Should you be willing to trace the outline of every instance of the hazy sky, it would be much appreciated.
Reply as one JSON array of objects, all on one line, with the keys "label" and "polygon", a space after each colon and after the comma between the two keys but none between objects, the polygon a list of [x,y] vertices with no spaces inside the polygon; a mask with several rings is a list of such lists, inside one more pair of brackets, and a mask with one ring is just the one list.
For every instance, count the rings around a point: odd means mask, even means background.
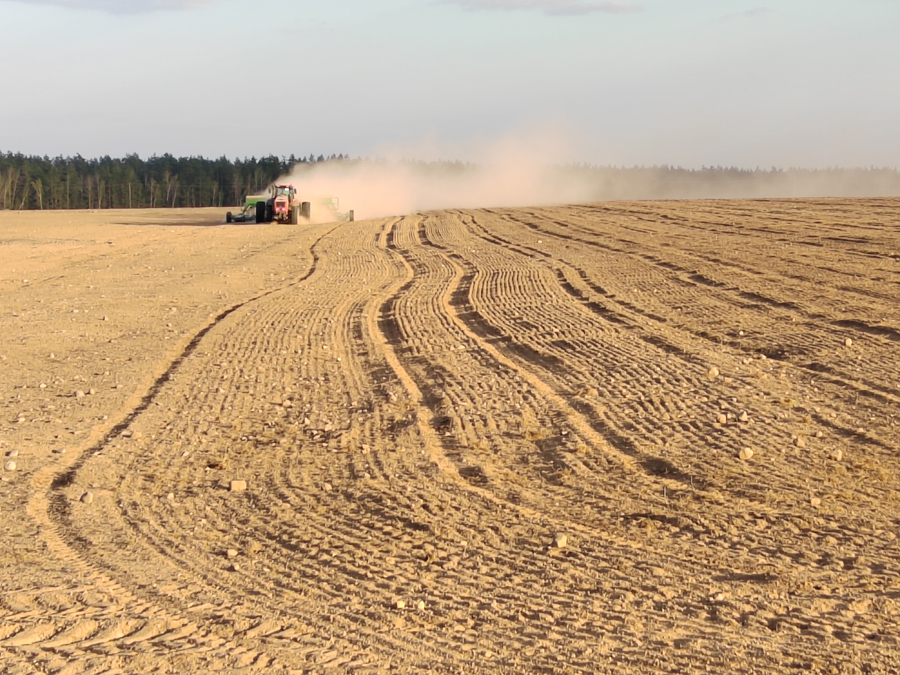
[{"label": "hazy sky", "polygon": [[326,0],[0,0],[0,150],[44,155],[122,156],[127,153],[242,157],[270,154],[387,154],[399,147],[401,154],[468,158],[482,142],[540,137],[566,159],[603,164],[642,164],[768,166],[900,166],[900,0],[744,0]]}]

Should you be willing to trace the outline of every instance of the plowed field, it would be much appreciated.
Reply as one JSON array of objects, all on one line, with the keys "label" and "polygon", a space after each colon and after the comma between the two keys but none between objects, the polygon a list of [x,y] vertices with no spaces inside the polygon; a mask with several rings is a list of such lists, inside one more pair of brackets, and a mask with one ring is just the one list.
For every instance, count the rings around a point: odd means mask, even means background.
[{"label": "plowed field", "polygon": [[897,673],[900,654],[900,200],[620,202],[547,208],[446,211],[342,224],[211,227],[223,214],[210,211],[0,213],[0,635],[0,673],[311,672],[360,673]]}]

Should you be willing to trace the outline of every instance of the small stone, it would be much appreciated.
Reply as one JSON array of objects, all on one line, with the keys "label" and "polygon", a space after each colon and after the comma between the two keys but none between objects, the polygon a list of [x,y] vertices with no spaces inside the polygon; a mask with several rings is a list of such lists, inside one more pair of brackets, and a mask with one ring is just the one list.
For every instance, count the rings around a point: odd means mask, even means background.
[{"label": "small stone", "polygon": [[842,461],[843,458],[843,454],[842,449],[838,448],[833,451],[831,456],[833,460],[838,462]]},{"label": "small stone", "polygon": [[419,611],[423,611],[424,610],[426,605],[424,601],[423,600],[419,600],[416,606]]},{"label": "small stone", "polygon": [[328,492],[332,491],[333,487],[331,484],[326,482],[326,483],[323,484],[323,489],[327,492]]},{"label": "small stone", "polygon": [[816,438],[822,438],[824,435],[823,431],[819,430],[818,430],[815,435]]},{"label": "small stone", "polygon": [[812,497],[810,500],[810,504],[814,507],[819,507],[821,504],[821,499],[817,497]]},{"label": "small stone", "polygon": [[566,547],[568,540],[567,534],[563,533],[557,533],[554,537],[554,546],[559,549]]},{"label": "small stone", "polygon": [[715,379],[719,376],[720,372],[717,367],[713,367],[711,368],[710,368],[707,374],[708,378],[712,380]]},{"label": "small stone", "polygon": [[239,572],[241,569],[240,565],[237,563],[233,563],[230,568],[231,570],[235,572]]},{"label": "small stone", "polygon": [[799,448],[805,448],[807,444],[807,442],[805,438],[801,436],[799,436],[794,440],[794,444]]},{"label": "small stone", "polygon": [[845,339],[844,342],[845,347],[850,347],[854,344],[853,343],[852,339],[848,337],[848,338]]},{"label": "small stone", "polygon": [[283,408],[290,408],[293,406],[293,402],[289,399],[285,399],[282,403]]},{"label": "small stone", "polygon": [[87,491],[82,494],[80,501],[86,504],[92,504],[94,500],[94,496],[92,492]]},{"label": "small stone", "polygon": [[93,388],[91,388],[87,393],[89,394],[87,395],[92,395],[96,394],[96,390]]},{"label": "small stone", "polygon": [[239,552],[235,549],[228,549],[226,552],[226,556],[230,559],[236,558],[239,554]]},{"label": "small stone", "polygon": [[727,423],[727,416],[724,414],[719,414],[717,417],[717,421],[719,424],[723,424],[723,425]]},{"label": "small stone", "polygon": [[4,466],[5,471],[15,471],[17,467],[17,465],[15,461],[7,461]]},{"label": "small stone", "polygon": [[77,390],[74,394],[75,398],[80,398],[78,399],[85,397],[85,392],[81,390]]},{"label": "small stone", "polygon": [[406,606],[406,601],[401,599],[396,601],[395,605],[397,609],[404,609]]},{"label": "small stone", "polygon": [[748,421],[749,420],[749,416],[747,412],[743,411],[739,416],[738,418],[740,422],[744,423]]},{"label": "small stone", "polygon": [[230,492],[241,492],[247,490],[247,481],[243,480],[232,480],[230,483]]},{"label": "small stone", "polygon": [[11,458],[15,458],[19,456],[19,451],[18,449],[14,449],[9,451],[8,450],[7,457]]},{"label": "small stone", "polygon": [[745,448],[740,451],[739,456],[741,460],[746,461],[751,459],[754,455],[753,450],[749,448]]},{"label": "small stone", "polygon": [[169,492],[166,496],[166,499],[171,502],[174,502],[175,498],[175,496],[173,492]]}]

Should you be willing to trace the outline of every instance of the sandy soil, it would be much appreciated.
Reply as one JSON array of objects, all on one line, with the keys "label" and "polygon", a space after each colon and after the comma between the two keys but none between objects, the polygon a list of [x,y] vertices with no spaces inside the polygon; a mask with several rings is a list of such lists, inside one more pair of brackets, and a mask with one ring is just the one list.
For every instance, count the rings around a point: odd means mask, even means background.
[{"label": "sandy soil", "polygon": [[343,224],[217,226],[221,211],[0,213],[0,673],[314,672],[557,673],[895,673],[900,662],[900,426],[900,200],[625,202],[548,208],[447,211]]}]

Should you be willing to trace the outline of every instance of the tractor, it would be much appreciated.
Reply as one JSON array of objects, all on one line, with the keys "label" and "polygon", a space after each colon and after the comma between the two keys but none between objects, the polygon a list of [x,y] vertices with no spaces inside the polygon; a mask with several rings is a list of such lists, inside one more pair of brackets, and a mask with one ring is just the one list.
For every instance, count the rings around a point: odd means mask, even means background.
[{"label": "tractor", "polygon": [[[247,198],[241,212],[237,214],[230,212],[226,213],[226,223],[245,222],[267,223],[275,221],[286,224],[299,224],[301,217],[307,221],[311,220],[311,204],[308,200],[301,202],[293,185],[272,185],[269,189],[269,196],[255,196]],[[352,210],[345,214],[338,211],[338,199],[330,198],[317,198],[317,204],[330,211],[336,221],[354,221],[354,214]]]},{"label": "tractor", "polygon": [[310,220],[310,202],[299,202],[296,189],[291,185],[272,185],[269,190],[270,195],[261,197],[257,196],[247,198],[240,214],[226,213],[226,222],[247,222],[266,223],[275,221],[287,224],[298,224],[301,217]]}]

